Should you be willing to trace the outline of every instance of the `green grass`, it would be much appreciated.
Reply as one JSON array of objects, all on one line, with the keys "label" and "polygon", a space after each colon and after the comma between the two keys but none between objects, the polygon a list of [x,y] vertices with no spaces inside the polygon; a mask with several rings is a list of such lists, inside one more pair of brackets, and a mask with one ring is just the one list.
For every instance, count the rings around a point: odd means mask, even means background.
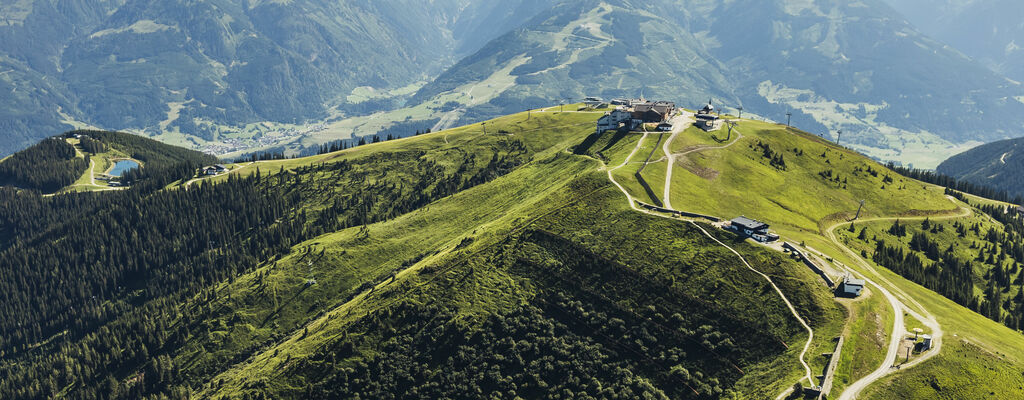
[{"label": "green grass", "polygon": [[[826,227],[852,217],[862,199],[867,201],[861,217],[902,217],[906,219],[931,215],[937,217],[952,214],[958,205],[945,198],[941,188],[904,178],[865,157],[811,135],[776,125],[743,120],[738,127],[744,138],[728,149],[712,149],[681,157],[673,174],[672,201],[675,208],[728,218],[744,215],[766,221],[787,240],[805,243],[846,265],[883,283],[907,305],[919,310],[922,306],[937,317],[946,334],[946,340],[965,338],[985,350],[1004,358],[1011,365],[1024,365],[1024,336],[964,308],[935,293],[875,266],[879,275],[861,269],[857,263],[823,236]],[[887,338],[892,316],[887,303],[874,296],[851,311],[855,316],[878,316],[876,320],[852,319],[847,338],[852,352],[843,356],[837,381],[837,390],[877,367],[887,346],[876,335],[881,331]],[[944,350],[935,360],[916,368],[943,376],[955,374],[950,368],[957,363],[966,363],[984,372],[984,365],[968,359],[949,362]],[[673,150],[708,144],[708,134],[698,131],[687,130],[676,139]],[[786,171],[772,167],[756,145],[759,141],[768,144],[774,152],[783,154],[787,165]],[[616,177],[635,197],[645,198],[644,192],[630,173],[616,173]],[[829,169],[847,179],[845,184],[824,179],[818,173]],[[862,171],[869,167],[878,172],[877,178]],[[994,382],[1009,383],[1001,380],[1004,375],[991,376]],[[841,239],[847,231],[840,227],[837,232]],[[894,180],[890,183],[882,182],[886,174]],[[892,222],[879,222],[878,226],[887,228]],[[921,324],[912,318],[907,325]],[[992,222],[974,221],[987,226]]]},{"label": "green grass", "polygon": [[892,333],[893,319],[893,311],[886,298],[876,291],[868,288],[863,296],[855,300],[843,300],[844,304],[850,309],[849,325],[844,335],[846,339],[835,374],[833,393],[838,395],[844,388],[875,370],[883,360],[888,347],[888,339]]},{"label": "green grass", "polygon": [[[673,275],[681,293],[734,310],[737,315],[774,321],[772,330],[791,329],[783,335],[790,349],[744,368],[745,373],[733,390],[757,398],[775,395],[803,376],[796,357],[806,337],[772,291],[761,291],[765,296],[748,297],[749,285],[761,286],[764,282],[744,269],[737,274],[724,274],[719,268],[737,263],[732,254],[702,238],[683,222],[658,219],[633,212],[592,158],[571,155],[565,151],[584,139],[598,115],[571,113],[535,113],[528,123],[523,113],[487,123],[488,136],[484,136],[479,124],[401,140],[385,142],[303,159],[259,162],[240,170],[236,174],[290,170],[301,174],[300,166],[369,157],[380,152],[423,151],[429,156],[459,149],[474,151],[504,129],[528,145],[534,161],[503,177],[384,222],[328,234],[295,246],[292,254],[222,285],[208,334],[192,338],[178,358],[188,369],[203,370],[255,348],[254,356],[209,381],[217,383],[197,389],[200,396],[220,395],[237,396],[258,384],[286,395],[306,387],[302,375],[281,376],[279,372],[295,369],[297,360],[313,358],[319,349],[351,334],[376,344],[384,333],[359,333],[358,322],[403,301],[439,301],[457,308],[466,326],[539,296],[540,283],[486,261],[509,240],[519,241],[524,228],[544,230],[651,274]],[[776,253],[737,241],[733,244],[759,268],[764,268],[789,295],[820,333],[807,357],[817,369],[824,369],[824,360],[812,354],[831,351],[831,339],[840,333],[845,314],[808,269]],[[629,243],[633,234],[650,236],[647,243],[664,243],[653,250],[677,260],[674,264],[652,263],[653,258],[640,251],[618,249],[614,244]],[[634,134],[601,145],[608,160],[622,162],[640,137]],[[465,271],[466,265],[473,266],[470,280],[452,280],[452,273],[437,272],[437,267]],[[303,290],[311,260],[317,284]],[[368,343],[359,348],[364,357],[372,357],[379,349]],[[356,289],[366,282],[376,285],[370,293]],[[394,282],[387,278],[396,269],[401,271]],[[547,131],[531,131],[547,125]],[[654,146],[651,137],[644,145]],[[623,225],[640,231],[623,230]]]},{"label": "green grass", "polygon": [[864,393],[866,398],[875,399],[969,399],[1024,399],[1024,376],[1020,365],[997,353],[992,353],[983,348],[956,337],[949,337],[946,342],[941,355],[926,361],[920,366],[894,375],[871,387]]},{"label": "green grass", "polygon": [[[808,134],[776,125],[744,120],[737,127],[744,137],[727,149],[691,153],[682,162],[692,162],[695,168],[713,173],[701,176],[688,169],[679,169],[673,174],[672,204],[686,204],[686,210],[730,218],[745,215],[771,223],[782,233],[819,232],[819,224],[856,211],[860,200],[866,200],[864,215],[894,215],[941,211],[953,208],[940,192],[930,190],[899,176],[864,157]],[[784,171],[771,166],[755,146],[759,141],[768,144],[772,150],[783,155],[788,168]],[[818,174],[829,169],[847,179],[846,189],[839,183],[827,181]],[[854,176],[854,169],[870,167],[880,172],[877,178],[862,172]],[[679,137],[691,141],[693,135],[706,136],[702,131],[687,130]],[[887,185],[881,181],[887,173],[895,182]],[[795,155],[794,150],[802,151],[804,155]]]},{"label": "green grass", "polygon": [[[376,143],[372,143],[340,151],[308,157],[280,160],[260,161],[247,165],[236,173],[245,176],[254,174],[258,168],[262,173],[277,172],[282,169],[290,171],[306,165],[335,162],[361,156],[371,152],[431,150],[441,148],[455,149],[462,145],[471,143],[478,137],[485,134],[489,136],[522,139],[531,151],[551,150],[552,146],[563,141],[555,151],[568,149],[581,141],[580,134],[584,136],[595,128],[599,114],[575,113],[533,113],[527,120],[527,113],[523,112],[486,121],[486,127],[480,124],[476,124],[415,136]],[[228,174],[208,179],[214,182],[228,179]],[[564,141],[568,135],[574,137],[572,141]]]},{"label": "green grass", "polygon": [[735,138],[735,134],[728,138],[728,127],[722,130],[711,132],[706,132],[701,129],[691,125],[676,137],[671,146],[670,150],[675,153],[683,152],[700,147],[707,146],[714,147],[723,145]]}]

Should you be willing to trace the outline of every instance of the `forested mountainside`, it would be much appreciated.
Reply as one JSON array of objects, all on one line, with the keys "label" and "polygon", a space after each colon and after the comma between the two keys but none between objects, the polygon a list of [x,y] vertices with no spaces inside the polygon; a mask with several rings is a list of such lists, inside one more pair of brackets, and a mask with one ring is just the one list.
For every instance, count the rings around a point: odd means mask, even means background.
[{"label": "forested mountainside", "polygon": [[[530,117],[519,114],[477,125],[407,139],[386,141],[303,159],[286,159],[244,164],[227,175],[196,182],[178,168],[157,171],[148,166],[131,190],[41,196],[31,191],[0,189],[0,322],[0,395],[14,399],[62,396],[73,398],[290,398],[377,397],[387,392],[400,397],[541,394],[677,398],[710,398],[781,390],[802,371],[787,343],[807,340],[805,331],[764,279],[694,227],[633,212],[593,159],[563,152],[587,136],[597,116],[589,113],[539,113]],[[797,277],[780,283],[812,326],[834,326],[844,315],[808,270],[780,255],[737,242],[732,244],[766,273]],[[453,375],[443,387],[431,383],[439,372]],[[519,356],[495,359],[492,350]],[[596,214],[610,223],[593,226]]]},{"label": "forested mountainside", "polygon": [[495,37],[494,28],[512,29],[517,17],[533,3],[525,0],[498,3],[466,0],[448,0],[428,2],[403,0],[330,2],[319,0],[305,0],[288,2],[223,0],[196,1],[92,0],[71,3],[57,0],[19,0],[0,3],[0,90],[13,93],[0,114],[0,155],[26,147],[48,133],[67,129],[69,120],[114,130],[133,129],[153,134],[180,131],[199,140],[217,138],[222,126],[236,128],[250,122],[267,121],[287,123],[325,120],[330,113],[363,112],[394,106],[399,99],[348,98],[356,88],[367,87],[385,92],[429,79],[475,47],[473,43]]},{"label": "forested mountainside", "polygon": [[77,157],[76,150],[73,145],[59,138],[52,138],[41,142],[15,154],[0,162],[0,184],[49,192],[54,192],[71,184],[83,174],[90,165],[88,157]]},{"label": "forested mountainside", "polygon": [[936,171],[962,180],[992,187],[1007,191],[1014,196],[1024,196],[1024,138],[994,142],[980,146],[954,156],[945,161],[937,167]]},{"label": "forested mountainside", "polygon": [[[218,161],[215,157],[188,149],[168,145],[152,139],[126,133],[88,130],[72,131],[46,139],[33,146],[0,161],[0,185],[10,186],[20,189],[28,189],[46,193],[53,193],[67,188],[77,181],[84,180],[83,176],[90,176],[104,172],[95,170],[96,161],[93,157],[114,153],[129,159],[138,161],[159,175],[168,170],[177,169],[179,174],[190,174],[198,166],[212,164]],[[145,174],[138,171],[129,171],[122,179],[125,183],[144,178]],[[106,168],[107,160],[100,160]]]}]

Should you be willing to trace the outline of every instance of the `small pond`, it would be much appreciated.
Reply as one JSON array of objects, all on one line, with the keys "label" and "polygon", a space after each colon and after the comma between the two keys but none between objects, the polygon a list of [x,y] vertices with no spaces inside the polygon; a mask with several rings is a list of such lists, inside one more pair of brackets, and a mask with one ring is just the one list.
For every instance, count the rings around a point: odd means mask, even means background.
[{"label": "small pond", "polygon": [[117,160],[113,168],[108,174],[115,177],[121,177],[127,170],[139,167],[139,163],[135,161],[131,160]]}]

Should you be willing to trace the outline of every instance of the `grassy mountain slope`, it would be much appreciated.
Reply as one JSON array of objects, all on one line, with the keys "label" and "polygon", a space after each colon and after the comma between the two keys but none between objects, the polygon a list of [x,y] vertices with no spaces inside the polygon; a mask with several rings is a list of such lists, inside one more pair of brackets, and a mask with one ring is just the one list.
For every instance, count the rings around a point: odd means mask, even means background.
[{"label": "grassy mountain slope", "polygon": [[[996,398],[1014,398],[1020,396],[1024,335],[888,270],[897,266],[874,263],[869,252],[859,256],[859,250],[873,250],[874,242],[854,239],[858,234],[845,232],[862,199],[866,201],[861,217],[887,228],[898,218],[909,224],[920,224],[923,219],[951,220],[970,226],[976,218],[988,219],[980,211],[943,195],[943,189],[904,178],[865,157],[808,134],[782,126],[750,121],[740,121],[730,135],[727,130],[709,133],[687,129],[669,146],[679,155],[675,163],[670,198],[675,208],[729,218],[742,214],[768,222],[788,241],[805,244],[812,253],[819,254],[836,271],[852,270],[884,285],[905,307],[935,317],[943,330],[947,346],[937,355],[912,368],[883,378],[882,383],[862,394],[870,398],[916,398],[920,397],[979,398],[989,394],[990,384],[1004,388]],[[878,366],[879,358],[865,366],[863,358],[884,353],[887,340],[871,339],[877,335],[888,337],[892,322],[853,320],[844,333],[855,354],[841,359],[837,383],[839,390]],[[665,160],[659,146],[643,175],[660,197],[665,179]],[[632,164],[614,173],[635,198],[648,202],[653,201],[633,176],[641,164]],[[871,286],[868,298],[852,304],[852,315],[874,319],[891,312],[863,302],[878,297]],[[987,267],[979,267],[974,274],[979,280],[991,274]],[[645,142],[659,142],[658,135],[649,135]],[[909,319],[906,330],[922,325]],[[1001,299],[1017,295],[1012,287]],[[835,241],[830,239],[833,231],[839,234]],[[1006,308],[1016,310],[1016,303],[1012,302]],[[641,143],[643,150],[652,146]]]},{"label": "grassy mountain slope", "polygon": [[988,186],[1007,191],[1012,196],[1024,196],[1024,151],[1024,138],[994,142],[977,147],[954,156],[946,160],[936,168],[936,172],[959,179]]},{"label": "grassy mountain slope", "polygon": [[[565,151],[586,138],[598,115],[574,113],[515,114],[479,125],[368,145],[309,158],[251,163],[224,176],[155,191],[150,184],[119,192],[31,198],[0,192],[0,200],[18,207],[4,207],[3,220],[3,234],[4,294],[17,301],[4,303],[4,317],[0,389],[6,398],[66,396],[126,398],[259,395],[294,398],[355,392],[468,393],[460,381],[441,388],[427,384],[426,371],[453,370],[486,391],[507,394],[512,382],[527,396],[567,373],[580,379],[565,382],[558,390],[664,395],[676,398],[716,398],[730,391],[761,397],[776,394],[804,374],[796,358],[807,336],[772,289],[728,251],[686,224],[633,213],[599,168],[600,162]],[[844,316],[809,271],[781,255],[739,242],[732,244],[755,266],[771,276],[820,334],[810,352],[826,351]],[[499,344],[492,337],[544,338],[533,351],[524,347],[521,362],[469,355]],[[38,291],[50,302],[37,313],[22,312],[22,307],[44,300],[12,278],[47,281]],[[511,368],[501,384],[475,378],[485,363]],[[510,374],[516,368],[548,362],[554,367],[542,376]],[[458,361],[429,351],[439,345],[466,356]],[[79,251],[50,268],[69,248],[106,251]],[[146,236],[121,238],[129,225]],[[75,303],[82,293],[96,293],[97,299]],[[395,373],[383,376],[372,372],[375,364]],[[75,218],[61,218],[82,208],[93,210]],[[457,345],[465,337],[476,337],[471,347]],[[43,280],[40,270],[61,274]],[[815,369],[824,367],[822,360],[810,360]],[[594,225],[596,215],[609,223]]]},{"label": "grassy mountain slope", "polygon": [[[456,387],[431,388],[424,379],[434,374],[473,376],[480,362],[495,363],[512,375],[515,364],[496,360],[446,360],[444,353],[474,351],[458,345],[461,336],[483,338],[490,332],[507,341],[501,330],[518,329],[510,320],[525,306],[532,317],[554,325],[555,333],[571,335],[567,343],[585,342],[604,362],[617,368],[629,366],[646,385],[633,394],[666,392],[671,397],[691,397],[690,386],[707,396],[731,388],[738,378],[738,389],[750,395],[776,393],[794,375],[792,352],[781,363],[766,355],[786,352],[782,342],[796,343],[799,330],[775,298],[755,308],[746,293],[765,293],[765,287],[722,249],[716,250],[694,230],[678,223],[634,214],[622,204],[621,197],[594,168],[593,162],[556,153],[490,184],[475,188],[405,217],[363,230],[355,229],[306,242],[314,255],[325,249],[325,260],[342,259],[345,264],[359,265],[363,254],[395,254],[380,247],[392,242],[401,243],[402,251],[381,269],[406,268],[393,279],[384,274],[376,286],[316,318],[300,330],[215,379],[203,395],[232,397],[269,390],[290,397],[351,394],[346,389],[372,397],[382,390],[399,396],[465,393]],[[785,281],[787,291],[815,293],[799,301],[805,315],[823,312],[814,323],[818,327],[837,321],[839,312],[803,269],[770,253],[744,246],[745,253],[776,276],[795,274],[798,279]],[[420,366],[411,378],[365,377],[370,380],[343,388],[334,386],[355,378],[362,368],[397,356],[391,346],[409,339],[407,354]],[[560,385],[545,373],[538,382],[527,376],[510,375],[498,387],[517,384],[516,392],[527,396],[545,385]],[[609,381],[602,371],[576,370],[561,363],[583,361],[558,357],[555,374],[591,374],[607,390],[622,391],[622,382]],[[298,255],[281,261],[268,276],[277,277],[302,272],[309,257]],[[669,373],[673,364],[704,375],[675,381]],[[625,319],[626,329],[593,333],[609,318]],[[624,237],[623,225],[640,234],[632,247],[618,248]],[[569,381],[563,388],[596,394],[602,389]],[[644,338],[628,328],[636,323],[655,336]],[[235,284],[240,289],[259,285],[248,278]],[[583,314],[576,316],[564,307],[573,302]],[[538,362],[531,353],[522,355],[526,364]],[[429,237],[412,226],[431,226]],[[478,382],[486,393],[496,389],[487,382]],[[685,310],[683,323],[669,316]],[[610,223],[594,226],[595,214]],[[468,343],[479,352],[482,345],[471,339]],[[705,354],[714,349],[725,361]],[[513,198],[496,197],[497,193],[513,193]],[[739,376],[731,363],[748,372]],[[408,255],[413,258],[399,267],[399,261]],[[630,344],[632,340],[644,340],[643,346]],[[655,323],[641,323],[644,318],[655,318]],[[765,380],[779,382],[763,388]]]}]

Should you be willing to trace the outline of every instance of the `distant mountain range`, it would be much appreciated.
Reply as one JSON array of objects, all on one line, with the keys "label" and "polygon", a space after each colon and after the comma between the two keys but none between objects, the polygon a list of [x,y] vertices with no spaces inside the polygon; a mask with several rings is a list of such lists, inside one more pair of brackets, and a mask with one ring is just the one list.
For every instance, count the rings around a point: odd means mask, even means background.
[{"label": "distant mountain range", "polygon": [[[505,27],[516,13],[514,3],[470,2],[466,0],[421,1],[411,0],[330,2],[319,0],[304,0],[285,2],[255,0],[167,1],[139,0],[67,2],[52,0],[27,0],[0,4],[0,92],[12,93],[0,114],[0,153],[8,153],[68,127],[70,121],[116,129],[133,129],[153,135],[168,131],[182,131],[194,139],[213,140],[227,127],[262,121],[297,122],[324,120],[332,109],[357,108],[361,101],[347,102],[346,98],[356,87],[395,88],[433,77],[479,42],[488,40],[495,28]],[[389,101],[371,105],[371,109],[393,107]]]},{"label": "distant mountain range", "polygon": [[804,1],[614,0],[484,2],[480,0],[440,0],[427,3],[409,0],[332,2],[309,0],[288,2],[221,0],[200,2],[135,0],[90,2],[74,8],[52,0],[36,0],[4,5],[0,31],[0,91],[14,94],[0,118],[0,153],[8,153],[71,125],[144,132],[168,142],[223,154],[262,148],[297,151],[318,143],[393,129],[410,131],[469,123],[562,100],[572,102],[589,95],[660,98],[695,107],[710,98],[729,111],[743,106],[747,113],[782,122],[791,111],[794,125],[838,140],[874,157],[932,168],[943,158],[980,143],[1017,136],[1024,128],[1024,87],[992,66],[922,33],[882,0],[851,2],[835,0]]},{"label": "distant mountain range", "polygon": [[996,72],[1018,81],[1024,81],[1024,18],[1024,3],[1016,0],[886,0],[924,33],[950,45]]},{"label": "distant mountain range", "polygon": [[937,167],[937,172],[974,183],[986,185],[1001,190],[1005,190],[1012,196],[1024,196],[1024,138],[1019,138],[990,143],[970,150],[952,157],[941,164]]}]

